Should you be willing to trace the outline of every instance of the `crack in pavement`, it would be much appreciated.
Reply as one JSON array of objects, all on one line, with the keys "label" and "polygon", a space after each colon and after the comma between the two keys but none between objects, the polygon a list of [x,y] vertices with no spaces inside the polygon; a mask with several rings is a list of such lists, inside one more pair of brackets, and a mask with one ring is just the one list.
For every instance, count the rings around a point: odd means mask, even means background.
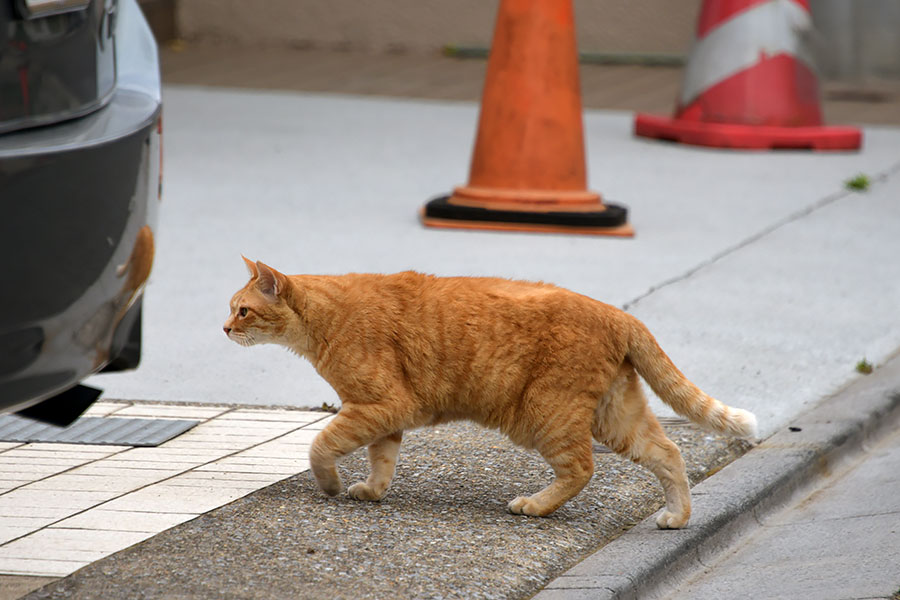
[{"label": "crack in pavement", "polygon": [[[742,249],[747,247],[774,232],[809,215],[850,196],[859,193],[845,188],[829,195],[776,221],[734,245],[730,246],[692,267],[683,273],[667,279],[655,286],[651,286],[648,290],[623,304],[621,308],[625,311],[629,311],[641,301],[658,291],[688,279],[698,272],[712,265]],[[900,172],[900,162],[871,177],[870,185],[886,182],[890,177]]]}]

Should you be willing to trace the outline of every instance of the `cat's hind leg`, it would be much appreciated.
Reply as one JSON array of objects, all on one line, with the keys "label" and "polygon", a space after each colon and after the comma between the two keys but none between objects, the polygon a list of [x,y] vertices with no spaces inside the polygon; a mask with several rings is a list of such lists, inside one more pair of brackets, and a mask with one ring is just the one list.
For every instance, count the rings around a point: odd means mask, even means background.
[{"label": "cat's hind leg", "polygon": [[386,492],[393,477],[403,432],[395,432],[376,441],[368,446],[368,455],[370,466],[370,474],[365,482],[359,482],[352,485],[348,488],[348,494],[353,498],[359,500],[380,500]]},{"label": "cat's hind leg", "polygon": [[657,476],[663,488],[666,502],[666,509],[657,519],[657,526],[663,529],[675,529],[685,527],[691,514],[690,494],[685,465],[678,447],[669,439],[648,405],[634,371],[628,363],[622,369],[602,402],[593,427],[594,438],[619,454],[647,468]]},{"label": "cat's hind leg", "polygon": [[652,421],[639,432],[629,451],[632,460],[647,468],[657,476],[663,488],[666,501],[666,509],[657,519],[657,526],[662,529],[678,529],[684,527],[688,522],[691,512],[690,491],[684,462],[678,447],[667,437],[655,417],[648,408],[647,412]]},{"label": "cat's hind leg", "polygon": [[533,516],[545,516],[550,514],[567,501],[576,495],[587,485],[594,473],[591,432],[589,428],[590,417],[576,410],[567,413],[559,412],[548,417],[539,429],[539,436],[534,441],[535,447],[554,470],[555,478],[553,482],[542,490],[528,497],[517,497],[509,503],[508,508],[511,513]]}]

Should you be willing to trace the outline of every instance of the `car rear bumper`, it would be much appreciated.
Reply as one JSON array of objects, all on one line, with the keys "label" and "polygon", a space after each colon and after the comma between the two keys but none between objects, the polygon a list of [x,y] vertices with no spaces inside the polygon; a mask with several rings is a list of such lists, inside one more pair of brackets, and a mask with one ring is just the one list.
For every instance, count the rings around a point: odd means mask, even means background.
[{"label": "car rear bumper", "polygon": [[0,136],[0,204],[3,214],[0,256],[4,256],[4,278],[0,285],[0,411],[22,409],[62,392],[115,359],[127,339],[120,330],[133,328],[143,289],[152,265],[161,181],[161,93],[155,41],[134,0],[120,0],[116,39],[117,85],[109,104],[88,116],[47,127],[18,131]]}]

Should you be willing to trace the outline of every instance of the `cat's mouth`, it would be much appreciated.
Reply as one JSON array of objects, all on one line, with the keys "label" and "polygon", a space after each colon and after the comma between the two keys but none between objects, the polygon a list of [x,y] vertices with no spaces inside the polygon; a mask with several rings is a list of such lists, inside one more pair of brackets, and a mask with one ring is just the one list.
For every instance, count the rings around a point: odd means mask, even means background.
[{"label": "cat's mouth", "polygon": [[256,341],[251,334],[243,333],[237,333],[232,331],[227,334],[228,338],[242,346],[247,347],[255,345]]}]

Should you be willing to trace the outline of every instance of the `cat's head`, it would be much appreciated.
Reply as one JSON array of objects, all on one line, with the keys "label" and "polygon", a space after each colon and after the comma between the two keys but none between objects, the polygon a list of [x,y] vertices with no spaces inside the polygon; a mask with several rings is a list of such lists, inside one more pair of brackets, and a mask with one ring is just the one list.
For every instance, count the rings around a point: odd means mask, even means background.
[{"label": "cat's head", "polygon": [[286,332],[295,316],[289,304],[292,287],[286,276],[261,262],[255,262],[243,257],[251,276],[249,282],[232,297],[230,304],[230,314],[224,325],[224,330],[229,339],[243,346],[265,343],[288,344],[289,340],[284,339]]}]

